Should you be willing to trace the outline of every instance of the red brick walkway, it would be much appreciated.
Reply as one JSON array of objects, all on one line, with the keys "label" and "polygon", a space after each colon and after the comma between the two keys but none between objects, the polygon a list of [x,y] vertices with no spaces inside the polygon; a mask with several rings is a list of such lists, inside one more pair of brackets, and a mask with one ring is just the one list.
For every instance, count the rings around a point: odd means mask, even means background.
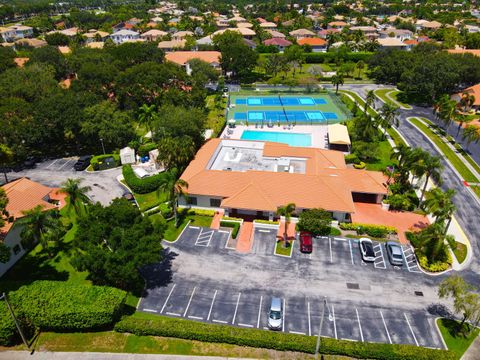
[{"label": "red brick walkway", "polygon": [[253,223],[248,221],[244,221],[241,227],[240,232],[238,236],[238,240],[236,245],[236,249],[238,252],[247,253],[251,250],[253,242]]},{"label": "red brick walkway", "polygon": [[213,229],[218,229],[220,228],[220,224],[221,220],[224,215],[224,210],[219,210],[221,211],[216,211],[214,216],[210,227]]},{"label": "red brick walkway", "polygon": [[420,215],[412,212],[392,211],[383,210],[380,204],[355,203],[356,212],[352,216],[352,222],[359,223],[382,225],[391,226],[397,228],[400,242],[405,244],[408,243],[405,234],[406,231],[418,231],[427,226],[429,222],[426,216]]}]

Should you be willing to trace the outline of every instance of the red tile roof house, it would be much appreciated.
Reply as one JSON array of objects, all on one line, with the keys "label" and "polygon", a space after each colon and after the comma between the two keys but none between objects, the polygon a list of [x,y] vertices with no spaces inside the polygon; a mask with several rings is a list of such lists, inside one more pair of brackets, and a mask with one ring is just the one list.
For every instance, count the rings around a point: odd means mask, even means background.
[{"label": "red tile roof house", "polygon": [[263,41],[263,44],[266,46],[275,46],[280,51],[278,52],[282,52],[286,49],[285,48],[292,45],[292,42],[282,38],[270,38],[272,39],[267,39]]},{"label": "red tile roof house", "polygon": [[347,222],[355,211],[355,202],[380,203],[387,192],[385,176],[380,172],[353,169],[346,166],[343,152],[313,148],[293,147],[283,144],[266,142],[216,139],[208,140],[181,176],[188,184],[188,197],[180,199],[179,205],[224,210],[226,216],[250,216],[273,219],[278,208],[289,203],[296,203],[297,212],[313,208],[322,208],[332,213],[334,219]]},{"label": "red tile roof house", "polygon": [[5,224],[0,230],[0,240],[11,249],[11,255],[10,260],[6,263],[0,263],[0,277],[17,262],[26,252],[21,243],[21,233],[23,226],[16,221],[24,217],[23,212],[30,210],[39,205],[43,207],[44,211],[55,209],[61,209],[65,204],[65,195],[56,188],[50,188],[25,178],[22,178],[3,185],[2,187],[7,195],[8,201],[6,208],[9,217],[5,219]]},{"label": "red tile roof house", "polygon": [[220,70],[220,63],[221,53],[217,51],[178,51],[174,52],[170,52],[165,55],[166,60],[177,64],[185,67],[187,74],[191,75],[191,69],[189,65],[189,62],[194,59],[198,59],[206,62],[210,64],[214,68]]},{"label": "red tile roof house", "polygon": [[308,45],[312,48],[312,52],[326,52],[327,50],[327,41],[323,39],[316,37],[312,38],[303,38],[298,40],[297,43],[300,45]]}]

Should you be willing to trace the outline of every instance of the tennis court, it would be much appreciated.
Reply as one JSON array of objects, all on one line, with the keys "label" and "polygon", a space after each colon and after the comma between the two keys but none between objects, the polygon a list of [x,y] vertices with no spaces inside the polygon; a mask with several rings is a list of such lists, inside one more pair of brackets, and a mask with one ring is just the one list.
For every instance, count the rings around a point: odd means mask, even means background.
[{"label": "tennis court", "polygon": [[238,94],[230,95],[228,114],[228,120],[234,120],[237,122],[259,123],[303,124],[313,124],[317,125],[344,121],[349,119],[348,113],[343,109],[339,99],[328,93],[321,94],[271,95],[244,95]]}]

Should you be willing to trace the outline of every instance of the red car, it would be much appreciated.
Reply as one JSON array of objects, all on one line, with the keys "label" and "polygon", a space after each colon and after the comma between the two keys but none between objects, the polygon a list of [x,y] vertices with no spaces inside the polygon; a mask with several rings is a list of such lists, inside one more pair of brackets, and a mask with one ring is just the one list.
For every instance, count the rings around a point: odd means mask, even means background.
[{"label": "red car", "polygon": [[304,253],[311,253],[312,251],[312,234],[308,232],[304,231],[303,231],[301,232],[300,233],[300,251]]}]

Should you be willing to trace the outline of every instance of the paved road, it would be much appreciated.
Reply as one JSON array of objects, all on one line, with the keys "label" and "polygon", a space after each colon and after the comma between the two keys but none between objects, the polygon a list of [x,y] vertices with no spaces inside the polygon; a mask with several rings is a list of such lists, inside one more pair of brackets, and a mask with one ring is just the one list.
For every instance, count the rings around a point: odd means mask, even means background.
[{"label": "paved road", "polygon": [[[453,200],[457,208],[456,215],[458,221],[471,241],[474,254],[474,258],[468,269],[462,272],[462,276],[472,283],[480,287],[480,279],[477,274],[480,274],[480,225],[478,219],[478,214],[480,214],[480,205],[460,180],[444,158],[422,134],[422,133],[407,121],[407,117],[419,116],[424,117],[434,121],[431,109],[415,106],[414,105],[412,110],[400,110],[400,125],[398,130],[407,140],[411,146],[420,147],[428,151],[432,154],[440,156],[445,167],[443,174],[443,189],[454,189],[456,194]],[[364,98],[369,90],[380,88],[378,85],[368,85],[345,85],[342,89],[355,91]],[[480,146],[473,144],[470,147],[475,158],[480,164]],[[382,107],[382,102],[377,100],[376,104],[377,108]]]},{"label": "paved road", "polygon": [[213,360],[234,360],[238,358],[227,357],[201,356],[191,356],[155,354],[139,354],[117,353],[87,352],[60,352],[38,351],[33,354],[33,355],[25,351],[7,351],[3,352],[0,352],[0,360],[25,360],[29,359],[42,360],[120,360],[183,360],[190,359]]}]

